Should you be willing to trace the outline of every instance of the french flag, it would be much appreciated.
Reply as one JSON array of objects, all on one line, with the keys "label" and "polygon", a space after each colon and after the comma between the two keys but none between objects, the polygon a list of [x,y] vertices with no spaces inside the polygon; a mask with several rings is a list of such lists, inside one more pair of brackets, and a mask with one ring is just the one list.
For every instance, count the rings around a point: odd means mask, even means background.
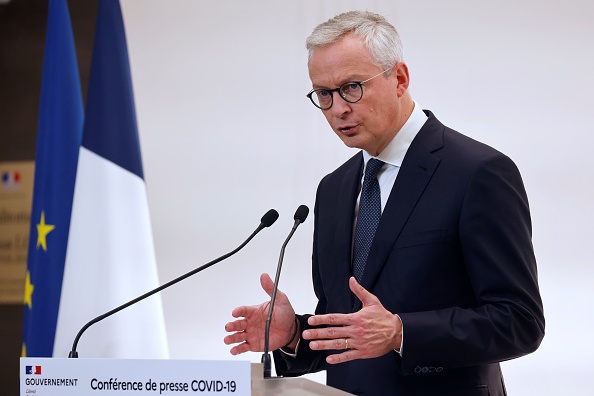
[{"label": "french flag", "polygon": [[1,176],[2,184],[2,186],[6,189],[16,189],[20,186],[21,178],[20,173],[17,171],[4,171]]},{"label": "french flag", "polygon": [[29,375],[40,375],[42,374],[41,369],[42,369],[41,366],[26,366],[26,374]]},{"label": "french flag", "polygon": [[[120,6],[118,0],[100,0],[92,59],[82,141],[79,153],[67,250],[53,356],[67,356],[77,331],[90,320],[158,286],[157,268],[152,235],[146,187],[143,172],[124,26]],[[160,295],[155,295],[129,308],[94,325],[81,337],[78,350],[82,358],[168,358],[168,349]]]}]

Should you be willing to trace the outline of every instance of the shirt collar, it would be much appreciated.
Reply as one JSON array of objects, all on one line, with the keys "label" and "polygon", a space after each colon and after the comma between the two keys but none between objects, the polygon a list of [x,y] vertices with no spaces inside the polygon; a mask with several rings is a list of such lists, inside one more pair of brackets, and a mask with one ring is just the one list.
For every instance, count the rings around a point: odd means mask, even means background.
[{"label": "shirt collar", "polygon": [[408,119],[392,140],[380,154],[376,157],[372,156],[364,150],[362,151],[365,165],[370,158],[376,158],[391,165],[399,167],[401,166],[406,153],[413,140],[428,118],[421,108],[415,101],[413,111]]}]

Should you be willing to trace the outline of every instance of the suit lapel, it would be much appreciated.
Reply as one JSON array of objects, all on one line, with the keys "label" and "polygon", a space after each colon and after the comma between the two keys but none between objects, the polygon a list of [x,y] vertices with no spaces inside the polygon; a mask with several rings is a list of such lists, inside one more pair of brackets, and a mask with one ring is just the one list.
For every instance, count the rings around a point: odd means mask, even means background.
[{"label": "suit lapel", "polygon": [[[429,118],[416,136],[408,150],[381,217],[370,251],[361,283],[364,288],[371,291],[395,243],[413,210],[438,166],[441,161],[430,153],[443,146],[443,125],[429,112]],[[354,299],[353,312],[361,309],[361,303],[359,299]]]}]

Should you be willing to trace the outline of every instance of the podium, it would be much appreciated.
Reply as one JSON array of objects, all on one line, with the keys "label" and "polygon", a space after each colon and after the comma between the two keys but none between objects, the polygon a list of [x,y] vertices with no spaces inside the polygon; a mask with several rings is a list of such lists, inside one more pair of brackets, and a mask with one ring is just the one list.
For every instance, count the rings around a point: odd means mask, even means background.
[{"label": "podium", "polygon": [[112,395],[202,395],[261,396],[342,396],[351,394],[304,378],[263,377],[263,364],[244,361],[159,360],[143,359],[113,359],[20,358],[20,396]]},{"label": "podium", "polygon": [[263,364],[259,363],[251,363],[251,384],[252,396],[271,396],[275,395],[296,396],[343,396],[352,394],[303,378],[282,378],[284,377],[263,378]]}]

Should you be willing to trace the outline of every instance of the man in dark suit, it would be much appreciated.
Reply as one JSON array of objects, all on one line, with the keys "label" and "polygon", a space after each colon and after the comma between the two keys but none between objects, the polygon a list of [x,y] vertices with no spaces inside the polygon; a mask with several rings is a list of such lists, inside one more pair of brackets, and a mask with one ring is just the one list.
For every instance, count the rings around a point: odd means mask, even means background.
[{"label": "man in dark suit", "polygon": [[[274,352],[276,372],[289,377],[327,369],[327,384],[360,395],[505,395],[505,389],[499,363],[535,351],[544,336],[544,318],[531,239],[531,222],[527,198],[518,169],[508,157],[441,124],[431,112],[421,110],[408,94],[409,76],[396,30],[381,16],[367,12],[351,12],[339,15],[317,27],[307,41],[312,92],[308,95],[315,106],[322,110],[334,132],[347,146],[363,149],[320,182],[316,198],[313,255],[313,282],[318,304],[314,315],[296,315],[286,295],[278,292],[269,345]],[[235,308],[233,316],[240,319],[227,324],[226,344],[236,344],[230,352],[263,351],[263,331],[268,303],[257,306]],[[261,276],[262,287],[270,296],[273,283],[268,275]]]}]

